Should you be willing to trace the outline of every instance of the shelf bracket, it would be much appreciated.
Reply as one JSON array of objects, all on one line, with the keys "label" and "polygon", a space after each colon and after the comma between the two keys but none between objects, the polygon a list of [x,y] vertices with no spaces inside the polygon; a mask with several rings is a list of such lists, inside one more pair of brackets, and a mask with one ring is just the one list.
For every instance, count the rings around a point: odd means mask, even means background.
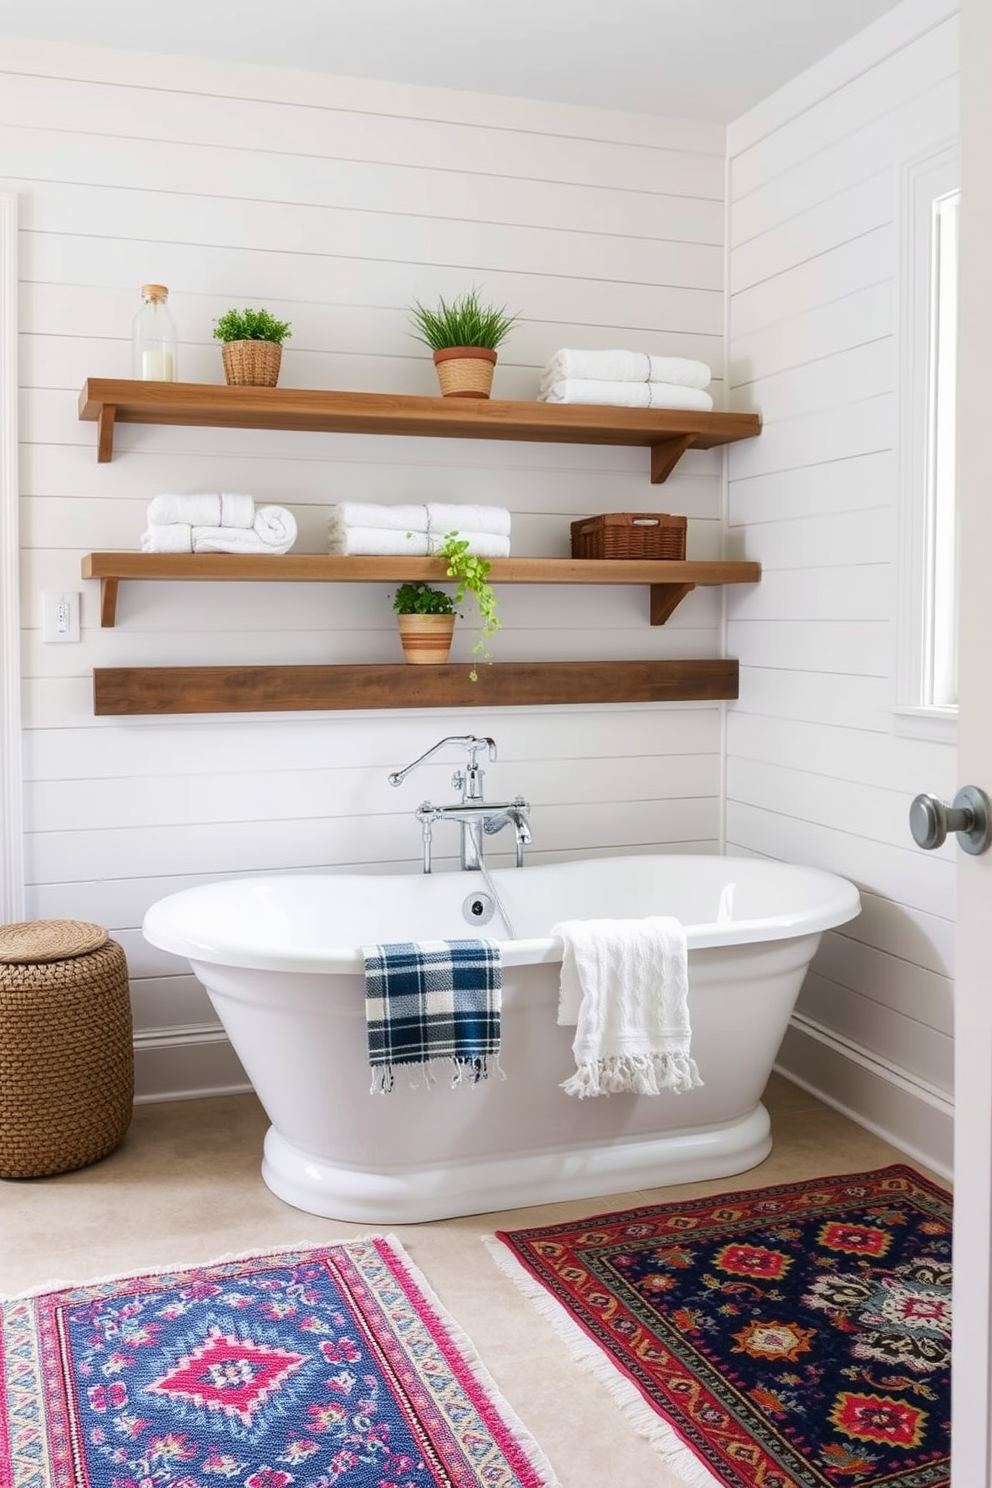
[{"label": "shelf bracket", "polygon": [[696,586],[693,582],[684,584],[650,584],[650,625],[655,626],[664,625],[681,602]]},{"label": "shelf bracket", "polygon": [[689,434],[676,437],[651,445],[651,470],[650,479],[652,484],[664,483],[686,451],[695,444],[695,435]]},{"label": "shelf bracket", "polygon": [[101,590],[100,611],[102,628],[114,628],[116,621],[116,615],[119,581],[118,577],[102,577],[100,580]]},{"label": "shelf bracket", "polygon": [[109,463],[113,457],[113,445],[116,414],[116,405],[107,403],[100,406],[97,417],[97,463]]}]

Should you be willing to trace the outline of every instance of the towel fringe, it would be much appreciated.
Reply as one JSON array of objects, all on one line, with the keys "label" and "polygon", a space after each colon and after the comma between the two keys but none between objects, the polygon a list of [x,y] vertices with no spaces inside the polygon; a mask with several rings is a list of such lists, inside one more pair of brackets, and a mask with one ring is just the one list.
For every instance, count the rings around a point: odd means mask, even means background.
[{"label": "towel fringe", "polygon": [[659,1052],[652,1054],[627,1054],[586,1061],[576,1067],[576,1072],[559,1086],[567,1094],[582,1098],[621,1093],[656,1096],[666,1090],[680,1094],[703,1083],[692,1055],[669,1052]]},{"label": "towel fringe", "polygon": [[[449,1061],[452,1067],[451,1088],[462,1086],[474,1086],[494,1075],[503,1081],[506,1077],[497,1054],[462,1058],[451,1056]],[[408,1084],[411,1089],[429,1089],[437,1083],[436,1061],[417,1061],[401,1065],[408,1070]],[[395,1087],[395,1066],[390,1064],[373,1067],[370,1094],[389,1094]]]}]

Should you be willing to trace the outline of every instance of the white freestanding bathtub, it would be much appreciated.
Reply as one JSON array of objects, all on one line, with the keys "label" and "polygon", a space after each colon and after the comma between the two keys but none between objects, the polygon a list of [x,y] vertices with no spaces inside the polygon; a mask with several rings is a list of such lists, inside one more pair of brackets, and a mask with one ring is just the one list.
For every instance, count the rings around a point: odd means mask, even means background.
[{"label": "white freestanding bathtub", "polygon": [[[155,903],[144,918],[144,936],[156,946],[186,957],[205,988],[272,1124],[264,1143],[263,1180],[281,1199],[308,1212],[345,1221],[412,1222],[726,1176],[754,1167],[771,1151],[770,1122],[760,1099],[821,932],[859,914],[859,895],[852,883],[822,871],[751,858],[658,854],[593,859],[494,871],[490,877],[503,909],[496,907],[480,872],[389,875],[332,874],[245,877],[188,889]],[[573,918],[635,918],[650,914],[675,915],[687,929],[692,1050],[704,1085],[686,1093],[577,1099],[559,1087],[574,1070],[573,1029],[556,1025],[561,943],[548,933],[553,923]],[[502,1081],[496,1074],[474,1086],[450,1088],[443,1071],[432,1087],[411,1088],[401,1066],[392,1093],[371,1095],[364,1006],[363,943],[477,936],[502,942]]]}]

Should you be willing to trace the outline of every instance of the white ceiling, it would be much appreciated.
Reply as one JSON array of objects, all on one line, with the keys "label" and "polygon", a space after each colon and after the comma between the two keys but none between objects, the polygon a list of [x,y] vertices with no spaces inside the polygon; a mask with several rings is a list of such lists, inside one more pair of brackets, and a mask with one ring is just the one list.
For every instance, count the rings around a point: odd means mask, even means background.
[{"label": "white ceiling", "polygon": [[0,33],[232,61],[305,68],[339,74],[726,123],[734,119],[895,6],[899,0],[487,0],[238,0],[49,0],[0,0]]}]

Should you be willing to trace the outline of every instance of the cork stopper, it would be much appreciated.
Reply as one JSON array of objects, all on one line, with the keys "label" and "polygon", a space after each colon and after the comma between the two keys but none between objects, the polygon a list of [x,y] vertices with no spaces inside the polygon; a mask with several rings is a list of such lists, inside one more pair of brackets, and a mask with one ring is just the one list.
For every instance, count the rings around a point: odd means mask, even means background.
[{"label": "cork stopper", "polygon": [[168,287],[157,284],[147,284],[142,286],[142,295],[146,298],[152,300],[165,300],[168,296]]}]

